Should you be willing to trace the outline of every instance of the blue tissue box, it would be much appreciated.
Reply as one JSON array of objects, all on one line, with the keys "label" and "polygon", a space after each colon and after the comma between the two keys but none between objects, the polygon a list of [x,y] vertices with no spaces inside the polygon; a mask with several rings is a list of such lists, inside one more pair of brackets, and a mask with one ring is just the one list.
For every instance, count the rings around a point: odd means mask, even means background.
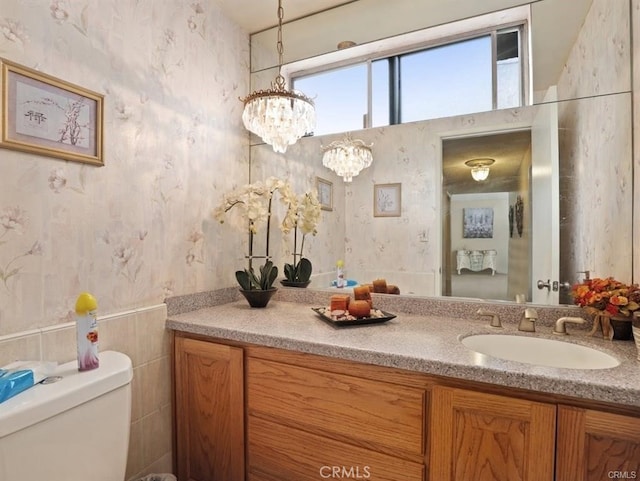
[{"label": "blue tissue box", "polygon": [[0,369],[0,403],[1,403],[27,389],[35,384],[35,380],[34,371],[26,369],[12,370]]}]

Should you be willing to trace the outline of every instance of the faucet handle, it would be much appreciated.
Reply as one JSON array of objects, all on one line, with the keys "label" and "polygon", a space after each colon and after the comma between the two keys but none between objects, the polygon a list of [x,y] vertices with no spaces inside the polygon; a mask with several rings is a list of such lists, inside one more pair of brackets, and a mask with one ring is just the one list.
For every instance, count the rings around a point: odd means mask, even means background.
[{"label": "faucet handle", "polygon": [[584,281],[586,281],[590,280],[590,270],[587,270],[583,271],[578,271],[577,274],[585,274]]},{"label": "faucet handle", "polygon": [[502,328],[501,320],[500,319],[498,314],[491,311],[485,310],[484,308],[480,308],[479,310],[478,308],[477,314],[481,316],[490,316],[491,320],[489,325],[492,327],[498,328]]},{"label": "faucet handle", "polygon": [[569,322],[577,324],[583,324],[586,322],[583,318],[575,317],[560,317],[555,323],[553,333],[560,335],[568,335],[565,323]]},{"label": "faucet handle", "polygon": [[535,332],[535,323],[538,319],[538,315],[536,309],[532,308],[526,308],[522,314],[518,327],[518,331],[531,332]]}]

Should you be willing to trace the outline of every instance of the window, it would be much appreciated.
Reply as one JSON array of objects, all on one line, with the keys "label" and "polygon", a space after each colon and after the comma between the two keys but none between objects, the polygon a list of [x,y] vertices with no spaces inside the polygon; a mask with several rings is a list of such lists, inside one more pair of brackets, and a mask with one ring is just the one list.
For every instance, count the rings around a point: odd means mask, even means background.
[{"label": "window", "polygon": [[523,73],[521,47],[521,29],[508,29],[497,33],[497,73],[496,77],[497,89],[497,109],[516,107],[523,105]]},{"label": "window", "polygon": [[526,82],[523,55],[525,21],[505,28],[485,29],[474,34],[458,35],[445,42],[440,39],[430,41],[428,45],[418,49],[412,48],[379,58],[359,59],[350,64],[324,69],[318,65],[312,73],[290,71],[291,85],[316,100],[317,126],[314,134],[319,135],[472,113],[519,106],[523,105]]},{"label": "window", "polygon": [[317,125],[314,134],[319,135],[326,133],[331,133],[362,129],[366,126],[363,122],[364,116],[367,112],[367,87],[368,69],[367,64],[359,64],[331,70],[297,79],[292,84],[293,88],[301,91],[314,100],[316,109]]},{"label": "window", "polygon": [[415,121],[492,110],[492,64],[491,37],[486,35],[480,37],[448,44],[400,56],[399,79],[400,99],[400,107],[398,123]]}]

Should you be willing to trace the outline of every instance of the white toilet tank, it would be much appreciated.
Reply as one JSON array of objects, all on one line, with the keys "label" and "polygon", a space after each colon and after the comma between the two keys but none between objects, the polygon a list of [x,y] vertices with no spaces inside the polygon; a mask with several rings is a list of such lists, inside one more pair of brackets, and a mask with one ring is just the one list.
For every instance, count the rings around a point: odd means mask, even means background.
[{"label": "white toilet tank", "polygon": [[0,404],[0,481],[123,481],[125,474],[130,430],[132,363],[127,355],[114,351],[106,351],[99,354],[100,367],[90,371],[78,372],[76,360],[59,366],[55,374],[63,378],[58,382],[37,385]]}]

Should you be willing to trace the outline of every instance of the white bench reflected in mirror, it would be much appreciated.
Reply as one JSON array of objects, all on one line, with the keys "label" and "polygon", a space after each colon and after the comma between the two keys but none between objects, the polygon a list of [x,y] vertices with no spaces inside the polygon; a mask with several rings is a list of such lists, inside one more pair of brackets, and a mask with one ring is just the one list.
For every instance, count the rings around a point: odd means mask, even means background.
[{"label": "white bench reflected in mirror", "polygon": [[497,251],[493,249],[488,250],[457,250],[457,272],[459,276],[463,268],[474,272],[478,272],[487,269],[491,269],[491,275],[495,275],[496,269],[496,263]]}]

